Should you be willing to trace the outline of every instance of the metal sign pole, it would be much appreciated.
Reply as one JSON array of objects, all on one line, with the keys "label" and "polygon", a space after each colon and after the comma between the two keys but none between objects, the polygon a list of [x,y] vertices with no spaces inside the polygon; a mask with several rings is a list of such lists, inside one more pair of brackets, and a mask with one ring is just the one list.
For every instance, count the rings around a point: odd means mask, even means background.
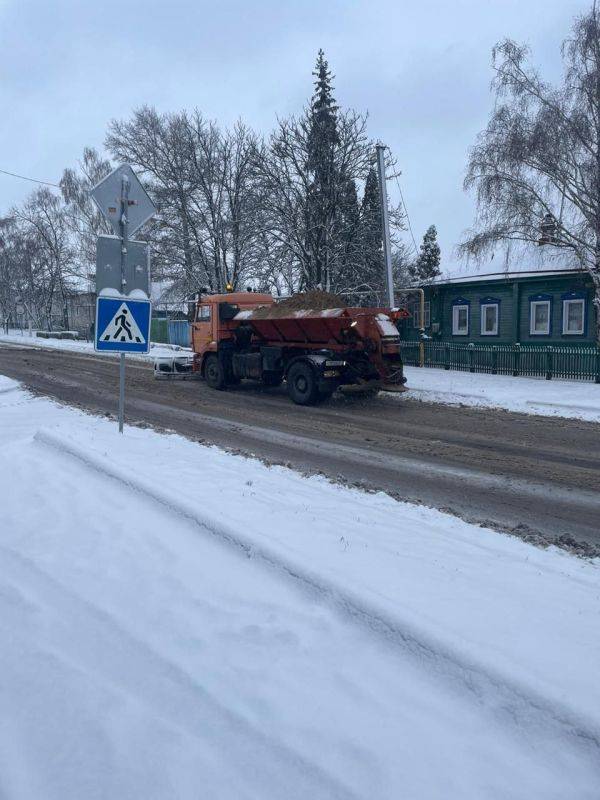
[{"label": "metal sign pole", "polygon": [[[126,280],[125,275],[126,267],[128,236],[128,223],[127,216],[128,212],[129,178],[124,174],[121,175],[121,214],[120,219],[121,241],[121,294],[125,296],[126,284]],[[124,418],[125,394],[125,352],[120,352],[119,377],[119,432],[123,434]]]},{"label": "metal sign pole", "polygon": [[[146,243],[128,239],[157,212],[130,164],[122,164],[93,187],[90,193],[99,210],[112,227],[116,236],[101,236],[97,238],[96,267],[96,318],[94,334],[94,348],[97,353],[119,353],[119,397],[118,420],[119,432],[123,434],[125,395],[125,356],[127,352],[148,353],[150,349],[151,311],[148,250]],[[138,297],[141,291],[144,299]]]}]

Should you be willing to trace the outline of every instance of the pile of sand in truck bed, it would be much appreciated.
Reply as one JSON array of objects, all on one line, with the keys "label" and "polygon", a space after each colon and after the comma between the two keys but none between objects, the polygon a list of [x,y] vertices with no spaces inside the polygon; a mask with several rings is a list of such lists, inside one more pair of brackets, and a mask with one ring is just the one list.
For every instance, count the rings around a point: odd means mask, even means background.
[{"label": "pile of sand in truck bed", "polygon": [[318,311],[336,308],[342,308],[346,306],[345,301],[340,297],[334,294],[318,290],[312,290],[303,293],[299,293],[268,306],[262,306],[255,309],[252,314],[252,317],[257,319],[280,318],[288,316],[290,312],[302,310],[311,310]]}]

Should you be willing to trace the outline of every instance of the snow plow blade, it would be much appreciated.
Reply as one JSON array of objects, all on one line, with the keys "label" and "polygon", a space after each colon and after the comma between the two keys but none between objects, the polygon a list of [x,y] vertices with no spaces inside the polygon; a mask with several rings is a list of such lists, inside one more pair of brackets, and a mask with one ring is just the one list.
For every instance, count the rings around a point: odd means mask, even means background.
[{"label": "snow plow blade", "polygon": [[175,356],[159,357],[154,360],[154,377],[158,379],[196,379],[200,376],[192,371],[192,366],[193,360],[192,356],[187,355],[183,356]]},{"label": "snow plow blade", "polygon": [[404,385],[400,384],[385,384],[381,386],[381,390],[388,392],[401,393],[409,391],[408,387]]}]

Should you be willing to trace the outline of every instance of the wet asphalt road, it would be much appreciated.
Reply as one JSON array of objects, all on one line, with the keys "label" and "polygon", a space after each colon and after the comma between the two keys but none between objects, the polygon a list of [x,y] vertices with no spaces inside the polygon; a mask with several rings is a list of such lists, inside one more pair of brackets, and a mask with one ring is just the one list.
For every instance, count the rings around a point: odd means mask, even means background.
[{"label": "wet asphalt road", "polygon": [[[199,381],[155,381],[150,364],[127,360],[126,421],[177,431],[186,437],[288,465],[303,472],[324,474],[331,478],[369,489],[381,489],[397,497],[452,511],[463,518],[551,542],[566,537],[600,547],[600,424],[424,403],[385,393],[376,398],[334,396],[326,405],[302,408],[291,403],[283,387],[271,390],[249,382],[226,392],[215,392]],[[118,394],[118,364],[114,358],[56,351],[0,346],[0,373],[19,380],[36,392],[99,414],[115,413]]]}]

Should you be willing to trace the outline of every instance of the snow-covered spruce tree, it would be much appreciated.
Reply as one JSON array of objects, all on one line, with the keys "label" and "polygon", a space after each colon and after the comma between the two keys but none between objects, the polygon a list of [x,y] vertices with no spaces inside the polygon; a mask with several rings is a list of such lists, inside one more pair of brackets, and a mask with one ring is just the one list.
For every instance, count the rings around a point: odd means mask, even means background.
[{"label": "snow-covered spruce tree", "polygon": [[340,192],[338,215],[337,221],[339,229],[339,248],[340,252],[339,265],[335,275],[335,287],[337,291],[350,291],[356,281],[356,275],[362,273],[362,245],[360,237],[360,207],[356,182],[353,178],[345,181]]},{"label": "snow-covered spruce tree", "polygon": [[282,118],[257,162],[257,171],[260,175],[262,212],[271,238],[287,251],[297,277],[296,288],[309,289],[319,286],[327,290],[342,291],[357,280],[351,272],[360,270],[354,225],[358,223],[355,194],[367,175],[372,147],[366,136],[366,119],[355,112],[339,110],[334,97],[331,74],[324,54],[320,50],[315,71],[315,90],[309,106],[300,117]]},{"label": "snow-covered spruce tree", "polygon": [[419,253],[412,265],[410,270],[411,278],[414,283],[429,283],[439,277],[441,273],[440,268],[441,254],[439,245],[437,241],[437,231],[435,225],[431,225],[427,230],[423,238]]},{"label": "snow-covered spruce tree", "polygon": [[[324,286],[330,283],[330,265],[334,243],[334,229],[338,220],[342,198],[339,189],[339,177],[336,173],[335,150],[339,142],[337,126],[337,115],[338,107],[333,96],[332,76],[322,48],[318,54],[315,72],[315,90],[310,104],[307,146],[307,168],[311,178],[308,199],[308,221],[309,233],[307,243],[311,252],[314,284]],[[348,188],[342,183],[342,189]]]},{"label": "snow-covered spruce tree", "polygon": [[360,239],[362,262],[362,282],[371,288],[375,296],[370,301],[376,303],[382,302],[385,289],[384,282],[383,233],[379,181],[376,169],[372,165],[366,178],[361,208],[360,231]]},{"label": "snow-covered spruce tree", "polygon": [[[588,270],[595,287],[595,306],[600,319],[600,14],[595,3],[587,13],[575,19],[571,35],[563,42],[564,75],[559,85],[553,86],[546,82],[528,62],[529,49],[510,40],[501,41],[493,50],[495,105],[487,127],[480,135],[470,155],[465,182],[465,189],[476,189],[478,214],[474,228],[468,232],[460,250],[466,255],[482,256],[501,243],[516,241],[531,244],[544,243],[548,258],[561,253]],[[542,237],[541,224],[549,233]]]},{"label": "snow-covered spruce tree", "polygon": [[[383,244],[383,233],[379,179],[377,170],[372,162],[365,180],[363,194],[358,213],[358,223],[354,222],[356,214],[352,216],[348,227],[348,231],[355,231],[349,255],[345,260],[338,284],[338,290],[348,296],[349,302],[361,305],[387,305],[387,299]],[[404,215],[400,207],[391,207],[389,212],[392,253],[392,266],[394,285],[398,287],[406,287],[409,282],[407,267],[410,262],[407,246],[402,242],[400,234],[405,228]],[[391,160],[389,166],[393,166]]]}]

